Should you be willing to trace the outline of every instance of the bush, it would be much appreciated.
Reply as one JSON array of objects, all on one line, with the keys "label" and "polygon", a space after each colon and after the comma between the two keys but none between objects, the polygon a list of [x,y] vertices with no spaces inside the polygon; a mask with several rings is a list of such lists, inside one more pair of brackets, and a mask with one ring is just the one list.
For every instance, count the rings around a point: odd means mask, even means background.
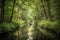
[{"label": "bush", "polygon": [[18,23],[1,23],[0,26],[0,33],[5,32],[11,31],[20,25],[16,24]]},{"label": "bush", "polygon": [[39,21],[38,24],[38,28],[42,33],[43,34],[51,38],[55,38],[56,37],[57,39],[57,35],[60,35],[56,33],[58,32],[59,33],[60,33],[60,29],[59,24],[57,21],[53,21],[53,22],[46,20],[41,20],[43,21]]},{"label": "bush", "polygon": [[39,22],[38,25],[39,27],[48,28],[56,29],[58,25],[58,23],[56,21],[52,22],[47,20],[43,20]]}]

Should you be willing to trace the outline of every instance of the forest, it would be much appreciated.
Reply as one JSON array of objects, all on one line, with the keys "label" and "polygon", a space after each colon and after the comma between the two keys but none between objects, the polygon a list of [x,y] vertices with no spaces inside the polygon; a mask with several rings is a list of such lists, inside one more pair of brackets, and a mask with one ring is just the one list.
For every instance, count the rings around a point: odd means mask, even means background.
[{"label": "forest", "polygon": [[0,0],[0,40],[60,40],[60,0]]}]

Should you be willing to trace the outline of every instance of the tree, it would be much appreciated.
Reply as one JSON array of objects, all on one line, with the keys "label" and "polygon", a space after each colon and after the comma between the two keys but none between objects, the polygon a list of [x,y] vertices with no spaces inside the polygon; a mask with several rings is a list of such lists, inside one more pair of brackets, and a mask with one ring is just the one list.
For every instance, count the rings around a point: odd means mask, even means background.
[{"label": "tree", "polygon": [[16,1],[16,0],[13,1],[12,13],[10,19],[9,23],[10,21],[11,23],[13,16],[14,12],[14,8]]},{"label": "tree", "polygon": [[4,18],[5,10],[5,1],[7,0],[1,0],[1,22],[0,20],[1,23],[4,22]]},{"label": "tree", "polygon": [[48,11],[47,15],[49,20],[52,21],[51,9],[51,1],[50,0],[46,0],[48,9]]}]

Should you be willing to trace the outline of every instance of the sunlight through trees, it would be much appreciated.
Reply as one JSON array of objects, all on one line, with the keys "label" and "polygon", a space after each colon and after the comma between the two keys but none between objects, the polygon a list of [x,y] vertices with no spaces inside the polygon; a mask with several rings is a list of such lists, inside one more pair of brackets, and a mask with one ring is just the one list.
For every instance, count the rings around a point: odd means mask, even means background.
[{"label": "sunlight through trees", "polygon": [[60,40],[60,5],[59,7],[60,3],[60,0],[0,0],[0,40]]}]

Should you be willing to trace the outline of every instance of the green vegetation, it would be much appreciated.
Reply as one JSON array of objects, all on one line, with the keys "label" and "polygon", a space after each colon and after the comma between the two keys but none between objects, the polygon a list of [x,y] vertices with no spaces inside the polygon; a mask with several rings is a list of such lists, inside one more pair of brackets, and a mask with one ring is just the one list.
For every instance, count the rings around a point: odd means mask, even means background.
[{"label": "green vegetation", "polygon": [[59,40],[60,38],[60,0],[0,0],[0,40],[27,40],[31,38],[29,37],[33,37],[30,39],[35,40]]}]

